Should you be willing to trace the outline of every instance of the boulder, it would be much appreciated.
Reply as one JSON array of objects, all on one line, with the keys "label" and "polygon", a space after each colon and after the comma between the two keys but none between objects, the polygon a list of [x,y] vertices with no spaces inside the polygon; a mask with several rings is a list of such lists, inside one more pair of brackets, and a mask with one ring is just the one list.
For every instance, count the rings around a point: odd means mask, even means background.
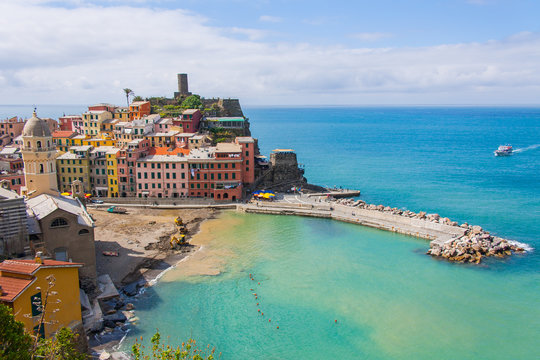
[{"label": "boulder", "polygon": [[124,323],[127,319],[125,315],[121,312],[117,312],[117,313],[109,315],[104,316],[103,321],[105,327],[113,328],[117,326],[117,323]]},{"label": "boulder", "polygon": [[134,296],[138,294],[138,282],[133,282],[123,287],[122,290],[126,295],[130,296]]},{"label": "boulder", "polygon": [[482,231],[483,230],[481,226],[475,225],[472,228],[472,233],[475,234],[480,234]]}]

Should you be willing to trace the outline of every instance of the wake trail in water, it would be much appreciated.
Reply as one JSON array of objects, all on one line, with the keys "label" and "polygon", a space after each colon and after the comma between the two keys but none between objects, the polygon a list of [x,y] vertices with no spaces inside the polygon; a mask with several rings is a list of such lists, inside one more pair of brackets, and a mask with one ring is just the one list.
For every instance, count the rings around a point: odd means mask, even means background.
[{"label": "wake trail in water", "polygon": [[513,150],[513,153],[520,153],[531,150],[535,149],[540,147],[540,144],[536,144],[524,148],[520,148]]}]

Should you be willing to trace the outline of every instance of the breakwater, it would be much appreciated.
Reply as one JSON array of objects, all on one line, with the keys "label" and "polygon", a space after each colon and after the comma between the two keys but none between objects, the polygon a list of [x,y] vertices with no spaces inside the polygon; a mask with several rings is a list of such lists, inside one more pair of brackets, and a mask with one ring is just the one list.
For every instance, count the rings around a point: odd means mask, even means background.
[{"label": "breakwater", "polygon": [[514,252],[525,252],[524,248],[519,244],[492,235],[480,227],[467,224],[461,224],[436,214],[418,213],[382,205],[368,204],[361,200],[346,199],[330,200],[319,198],[311,201],[285,202],[258,202],[238,205],[237,210],[250,213],[257,213],[306,216],[332,219],[423,238],[430,241],[430,248],[426,253],[431,256],[444,258],[450,261],[479,263],[483,257],[488,256],[504,257],[510,255]]}]

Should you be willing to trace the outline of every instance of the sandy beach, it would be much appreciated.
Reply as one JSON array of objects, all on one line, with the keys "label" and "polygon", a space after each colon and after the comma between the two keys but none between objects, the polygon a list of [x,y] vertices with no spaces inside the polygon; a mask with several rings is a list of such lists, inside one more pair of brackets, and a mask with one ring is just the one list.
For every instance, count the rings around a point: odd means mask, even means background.
[{"label": "sandy beach", "polygon": [[[128,208],[128,214],[110,214],[103,209],[89,208],[89,211],[96,223],[95,234],[96,258],[98,275],[109,274],[116,286],[120,287],[138,279],[142,276],[148,279],[154,278],[161,272],[198,248],[197,245],[184,246],[179,250],[171,250],[169,242],[170,236],[177,231],[173,220],[179,215],[188,229],[188,239],[198,231],[200,225],[203,221],[214,217],[218,211],[211,209],[181,209],[167,210],[136,208]],[[118,252],[119,257],[102,255],[104,251]]]}]

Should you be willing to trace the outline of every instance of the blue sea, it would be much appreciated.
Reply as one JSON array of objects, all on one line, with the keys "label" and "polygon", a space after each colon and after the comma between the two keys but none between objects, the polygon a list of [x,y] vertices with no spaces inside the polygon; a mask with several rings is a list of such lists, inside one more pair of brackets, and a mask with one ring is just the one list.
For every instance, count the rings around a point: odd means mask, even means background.
[{"label": "blue sea", "polygon": [[[528,253],[503,259],[489,259],[478,265],[453,264],[424,255],[429,246],[426,240],[324,219],[223,212],[218,218],[204,223],[199,234],[192,240],[203,248],[167,273],[136,302],[138,320],[123,343],[125,350],[139,335],[148,340],[157,329],[175,345],[193,336],[200,346],[213,345],[224,359],[540,359],[540,255],[540,108],[500,107],[245,107],[244,112],[250,119],[252,135],[258,139],[261,152],[266,156],[274,148],[293,148],[306,170],[305,175],[311,183],[362,190],[361,200],[418,211],[435,212],[457,221],[480,225],[494,234],[527,244],[533,249]],[[493,151],[501,144],[512,144],[516,152],[512,157],[494,158]],[[7,107],[0,106],[0,118],[22,114],[6,114]]]}]

